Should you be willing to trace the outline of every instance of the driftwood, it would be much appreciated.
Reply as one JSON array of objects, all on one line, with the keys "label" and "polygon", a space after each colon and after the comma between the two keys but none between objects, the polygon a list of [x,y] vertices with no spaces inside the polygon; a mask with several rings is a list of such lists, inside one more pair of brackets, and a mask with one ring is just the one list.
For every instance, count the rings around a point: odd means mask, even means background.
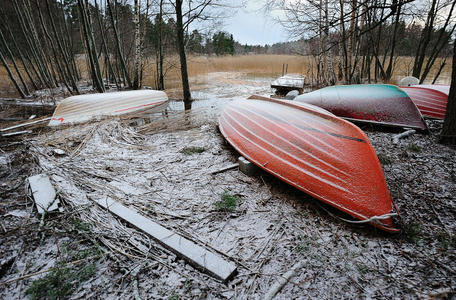
[{"label": "driftwood", "polygon": [[415,131],[417,130],[411,129],[408,130],[400,134],[393,136],[392,139],[393,144],[397,144],[401,138],[407,137],[417,132]]},{"label": "driftwood", "polygon": [[277,281],[269,290],[263,299],[268,300],[273,299],[277,293],[281,290],[290,279],[291,278],[296,275],[296,274],[305,264],[306,260],[302,260],[293,266],[290,271],[287,272],[280,277]]}]

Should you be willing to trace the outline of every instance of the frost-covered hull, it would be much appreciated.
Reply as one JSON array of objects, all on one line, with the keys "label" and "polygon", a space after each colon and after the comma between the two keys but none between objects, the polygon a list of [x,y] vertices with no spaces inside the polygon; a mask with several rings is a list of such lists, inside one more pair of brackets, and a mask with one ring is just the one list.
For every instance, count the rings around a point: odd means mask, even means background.
[{"label": "frost-covered hull", "polygon": [[449,92],[450,86],[448,85],[414,85],[412,86],[403,86],[399,87],[404,90],[416,105],[422,114],[424,116],[441,119],[444,119],[445,115]]},{"label": "frost-covered hull", "polygon": [[295,98],[296,101],[307,103],[318,106],[327,110],[340,117],[353,121],[377,124],[386,126],[405,127],[421,130],[427,130],[426,124],[419,110],[407,94],[396,86],[379,84],[377,85],[362,85],[332,86],[301,95]]},{"label": "frost-covered hull", "polygon": [[375,152],[364,133],[357,127],[349,122],[321,111],[313,109],[312,105],[299,104],[291,102],[259,97],[253,99],[233,101],[225,106],[219,119],[220,130],[229,143],[246,158],[259,167],[312,196],[329,204],[361,220],[372,220],[382,215],[385,219],[369,222],[373,225],[389,232],[397,232],[389,215],[394,211],[394,205],[389,193],[381,167]]},{"label": "frost-covered hull", "polygon": [[107,93],[91,94],[81,95],[69,97],[65,99],[58,105],[48,126],[54,126],[69,123],[78,123],[87,121],[96,116],[112,116],[133,113],[151,112],[149,113],[159,112],[167,108],[169,101],[167,95],[163,91],[147,90],[140,90],[136,91],[127,91]]}]

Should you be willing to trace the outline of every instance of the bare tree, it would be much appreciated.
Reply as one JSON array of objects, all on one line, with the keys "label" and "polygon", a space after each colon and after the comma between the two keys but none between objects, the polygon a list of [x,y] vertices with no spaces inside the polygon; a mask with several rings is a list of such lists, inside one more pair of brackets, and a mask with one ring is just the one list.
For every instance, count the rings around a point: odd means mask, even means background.
[{"label": "bare tree", "polygon": [[84,35],[84,39],[87,51],[88,58],[91,71],[93,84],[97,91],[101,93],[105,91],[103,80],[99,63],[98,58],[96,46],[94,37],[92,24],[90,16],[90,8],[88,0],[78,0],[78,6],[82,24]]},{"label": "bare tree", "polygon": [[1,30],[0,31],[0,45],[3,45],[3,47],[6,51],[8,53],[9,57],[13,64],[18,75],[25,90],[25,92],[22,91],[22,89],[18,88],[18,85],[8,66],[3,56],[2,54],[2,62],[7,70],[9,76],[13,82],[16,87],[17,90],[24,99],[25,95],[29,95],[31,93],[30,92],[26,83],[18,67],[15,59],[7,43]]},{"label": "bare tree", "polygon": [[453,53],[452,72],[450,90],[447,104],[445,117],[443,126],[439,141],[441,143],[456,145],[456,40],[453,44]]},{"label": "bare tree", "polygon": [[[439,55],[444,47],[448,44],[452,34],[456,28],[456,23],[454,23],[454,12],[456,1],[446,1],[432,0],[427,16],[424,27],[421,33],[420,41],[417,49],[413,71],[413,76],[419,78],[421,83],[423,83],[427,76],[436,59]],[[438,32],[439,32],[435,40],[431,51],[428,50],[431,45],[431,41],[435,35],[438,28]],[[444,16],[447,11],[447,15],[444,19],[443,25],[439,25],[439,17],[442,18]],[[423,71],[423,64],[427,58],[427,62]]]},{"label": "bare tree", "polygon": [[47,60],[48,55],[46,54],[38,36],[30,11],[28,3],[23,0],[16,1],[12,0],[11,2],[13,6],[21,29],[21,33],[24,38],[29,49],[31,65],[36,71],[37,76],[39,76],[40,80],[49,88],[55,87],[55,81],[52,80],[51,64]]},{"label": "bare tree", "polygon": [[180,59],[181,71],[181,77],[183,90],[184,104],[185,110],[191,109],[192,103],[190,88],[188,74],[186,52],[185,45],[184,32],[185,28],[184,27],[183,14],[182,10],[183,0],[176,0],[175,6],[176,16],[177,41],[178,43],[178,51]]},{"label": "bare tree", "polygon": [[[325,65],[326,70],[318,70],[327,74],[332,74],[332,64],[331,50],[338,47],[338,80],[348,84],[362,82],[366,77],[371,80],[371,63],[375,61],[375,80],[378,73],[383,80],[389,80],[395,68],[396,50],[400,22],[405,18],[414,17],[404,13],[411,10],[403,7],[416,0],[327,0],[323,4],[322,0],[297,1],[277,0],[267,0],[264,7],[267,12],[277,10],[285,12],[275,20],[283,25],[292,37],[310,40],[319,40],[321,50],[313,54],[317,59],[317,66]],[[388,29],[389,46],[385,47],[385,31],[383,27]],[[327,63],[320,62],[326,58]],[[327,39],[326,43],[320,39]],[[327,78],[322,78],[323,83]]]},{"label": "bare tree", "polygon": [[157,31],[156,59],[156,65],[157,81],[156,85],[159,90],[165,90],[164,77],[164,66],[163,33],[163,9],[164,1],[160,0],[159,7],[159,12],[156,19]]},{"label": "bare tree", "polygon": [[114,34],[116,50],[120,61],[121,71],[122,69],[123,77],[126,79],[128,87],[131,87],[132,85],[128,69],[126,64],[121,45],[120,38],[117,25],[118,23],[115,17],[113,12],[114,10],[111,0],[107,0],[107,4],[108,10],[112,25]]},{"label": "bare tree", "polygon": [[[48,0],[46,0],[46,4],[48,15],[51,25],[53,34],[58,47],[59,54],[63,61],[65,67],[65,71],[61,74],[66,77],[70,81],[72,88],[76,94],[80,94],[76,81],[76,76],[77,72],[74,68],[74,64],[70,61],[73,59],[69,57],[68,50],[63,46],[63,42],[60,38],[56,26],[54,19],[54,15],[52,11]],[[70,87],[67,89],[71,91]],[[52,41],[52,38],[49,39]]]},{"label": "bare tree", "polygon": [[134,0],[134,32],[135,48],[134,71],[134,77],[133,88],[138,90],[141,86],[140,74],[141,66],[141,44],[140,21],[140,10],[138,0]]},{"label": "bare tree", "polygon": [[228,2],[224,0],[177,0],[171,2],[174,8],[176,19],[177,43],[181,69],[181,77],[183,89],[184,103],[185,110],[191,109],[192,101],[188,75],[186,51],[188,30],[189,26],[197,20],[212,21],[216,21],[222,18],[230,16],[230,13],[227,13],[227,8],[234,7],[234,1]]},{"label": "bare tree", "polygon": [[96,15],[98,23],[98,25],[100,29],[100,37],[102,41],[102,47],[104,52],[105,64],[107,64],[106,73],[108,82],[111,82],[109,77],[111,77],[115,84],[118,90],[120,87],[111,59],[111,54],[110,54],[106,40],[105,32],[106,30],[104,26],[103,25],[100,15],[100,10],[97,1],[95,1]]},{"label": "bare tree", "polygon": [[2,62],[2,63],[7,71],[8,75],[13,83],[16,89],[22,98],[25,98],[26,96],[19,85],[7,63],[2,53],[1,48],[0,51],[0,59]]}]

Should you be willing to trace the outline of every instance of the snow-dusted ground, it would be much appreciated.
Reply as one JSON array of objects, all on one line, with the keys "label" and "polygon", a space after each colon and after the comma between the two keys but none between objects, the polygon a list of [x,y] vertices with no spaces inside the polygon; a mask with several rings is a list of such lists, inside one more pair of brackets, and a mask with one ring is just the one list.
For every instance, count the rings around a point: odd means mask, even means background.
[{"label": "snow-dusted ground", "polygon": [[[430,134],[415,134],[394,145],[390,140],[397,132],[365,129],[382,162],[388,186],[402,216],[398,223],[404,232],[398,236],[381,232],[369,225],[356,225],[342,221],[346,216],[263,172],[250,177],[235,169],[211,175],[211,171],[235,163],[239,155],[224,141],[217,128],[217,118],[223,105],[229,101],[254,94],[267,95],[272,93],[269,86],[270,78],[250,78],[241,73],[214,73],[194,79],[193,85],[201,87],[192,94],[195,100],[192,112],[184,113],[179,102],[173,102],[168,117],[154,117],[153,121],[138,126],[128,118],[116,118],[56,129],[44,129],[24,146],[0,153],[2,196],[1,208],[0,283],[0,297],[7,299],[24,298],[26,290],[34,279],[45,277],[45,273],[9,282],[20,277],[50,269],[58,262],[76,261],[65,256],[68,248],[81,252],[95,245],[99,247],[96,257],[91,259],[97,266],[96,274],[81,283],[70,298],[146,299],[263,299],[273,285],[299,263],[296,273],[278,293],[275,299],[417,299],[452,298],[456,288],[456,199],[456,149],[435,142],[442,122],[428,120]],[[153,241],[148,236],[95,205],[93,201],[107,197],[118,200],[131,209],[236,263],[239,271],[229,282],[223,283],[195,269]],[[41,228],[40,217],[32,207],[30,197],[25,197],[24,177],[42,172],[50,175],[63,203],[64,212],[49,215]],[[234,212],[218,212],[214,205],[226,191],[241,198]],[[184,150],[192,147],[205,149],[200,153],[187,154]],[[81,229],[78,224],[89,224],[89,229]],[[55,149],[65,150],[65,155],[56,154]]]}]

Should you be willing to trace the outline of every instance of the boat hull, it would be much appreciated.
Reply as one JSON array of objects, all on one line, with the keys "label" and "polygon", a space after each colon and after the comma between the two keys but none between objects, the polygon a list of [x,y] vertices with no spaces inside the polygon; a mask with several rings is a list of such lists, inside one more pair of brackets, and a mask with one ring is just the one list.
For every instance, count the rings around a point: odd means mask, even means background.
[{"label": "boat hull", "polygon": [[[397,232],[389,215],[394,211],[394,205],[389,193],[381,167],[375,152],[364,133],[357,127],[349,122],[324,112],[315,109],[310,105],[259,97],[255,99],[232,101],[224,107],[219,119],[220,132],[236,150],[254,164],[308,194],[337,208],[361,220],[371,220],[370,224],[389,232]],[[380,216],[386,217],[382,220],[373,220]]]},{"label": "boat hull", "polygon": [[427,130],[427,126],[419,110],[407,94],[396,86],[379,84],[377,85],[361,85],[331,86],[295,97],[295,101],[307,103],[318,106],[331,112],[337,116],[356,122],[372,123],[378,125],[398,127],[404,127],[422,130]]},{"label": "boat hull", "polygon": [[411,86],[401,86],[400,88],[404,90],[416,105],[424,117],[425,116],[433,118],[444,119],[445,115],[449,92],[450,85],[415,85]]},{"label": "boat hull", "polygon": [[302,92],[305,84],[305,77],[301,76],[297,74],[288,74],[274,80],[271,84],[271,88],[275,88],[276,90],[276,94],[282,94],[284,95],[293,90],[297,90],[301,92]]},{"label": "boat hull", "polygon": [[149,113],[159,112],[167,108],[169,101],[167,95],[163,91],[147,90],[140,90],[136,91],[128,91],[80,95],[69,97],[59,103],[48,126],[54,126],[69,123],[78,123],[87,121],[98,116],[113,116],[132,113],[136,113],[151,112]]}]

